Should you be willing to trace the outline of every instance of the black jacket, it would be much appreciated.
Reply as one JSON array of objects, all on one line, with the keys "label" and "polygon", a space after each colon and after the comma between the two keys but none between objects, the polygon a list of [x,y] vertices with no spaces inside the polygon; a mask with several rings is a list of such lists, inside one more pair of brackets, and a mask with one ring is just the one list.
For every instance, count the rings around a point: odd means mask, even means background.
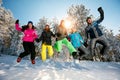
[{"label": "black jacket", "polygon": [[42,43],[49,45],[53,44],[52,43],[51,39],[52,35],[54,37],[56,36],[50,31],[46,31],[44,30],[41,35],[39,39],[39,41],[42,41]]}]

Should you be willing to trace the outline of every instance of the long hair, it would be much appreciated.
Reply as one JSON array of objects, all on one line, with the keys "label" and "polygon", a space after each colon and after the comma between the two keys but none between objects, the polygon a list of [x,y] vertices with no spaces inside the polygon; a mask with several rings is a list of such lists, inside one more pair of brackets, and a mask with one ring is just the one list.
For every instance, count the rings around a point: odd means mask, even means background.
[{"label": "long hair", "polygon": [[33,24],[30,20],[27,25],[23,25],[22,28],[23,33],[25,30],[29,28],[29,23],[31,23],[32,25],[32,29],[36,29],[35,28]]},{"label": "long hair", "polygon": [[[50,29],[49,25],[45,25],[45,26],[44,30],[48,32],[50,31]],[[46,26],[48,26],[48,29],[46,29]]]},{"label": "long hair", "polygon": [[61,20],[59,27],[64,27],[64,20]]}]

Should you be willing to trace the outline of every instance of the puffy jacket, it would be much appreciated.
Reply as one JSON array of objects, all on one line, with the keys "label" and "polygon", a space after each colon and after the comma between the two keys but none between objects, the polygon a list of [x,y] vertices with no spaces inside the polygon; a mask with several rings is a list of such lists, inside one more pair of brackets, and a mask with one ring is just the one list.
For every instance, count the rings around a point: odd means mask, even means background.
[{"label": "puffy jacket", "polygon": [[[28,42],[34,42],[34,40],[38,37],[36,31],[33,29],[27,29],[23,31],[24,35],[22,39],[23,41]],[[19,24],[15,24],[15,27],[17,31],[21,31],[22,33],[22,28],[19,27]]]},{"label": "puffy jacket", "polygon": [[57,33],[57,40],[61,40],[65,38],[66,38],[67,34],[67,32],[66,28],[62,26],[58,26],[57,29],[56,33],[57,31],[56,35]]},{"label": "puffy jacket", "polygon": [[39,39],[41,41],[42,39],[42,43],[44,43],[48,45],[51,45],[52,44],[51,37],[54,36],[52,37],[56,36],[50,31],[46,31],[44,30],[41,35]]},{"label": "puffy jacket", "polygon": [[103,21],[104,17],[104,14],[103,9],[100,13],[100,19],[96,20],[98,21],[93,21],[91,25],[90,23],[86,28],[86,30],[85,28],[87,38],[89,38],[90,36],[91,39],[99,37],[103,35],[103,34],[100,28],[99,29],[99,24]]},{"label": "puffy jacket", "polygon": [[76,33],[73,33],[69,35],[70,39],[71,42],[74,47],[75,48],[79,48],[83,43],[84,45],[84,40],[83,39],[79,33],[75,32]]}]

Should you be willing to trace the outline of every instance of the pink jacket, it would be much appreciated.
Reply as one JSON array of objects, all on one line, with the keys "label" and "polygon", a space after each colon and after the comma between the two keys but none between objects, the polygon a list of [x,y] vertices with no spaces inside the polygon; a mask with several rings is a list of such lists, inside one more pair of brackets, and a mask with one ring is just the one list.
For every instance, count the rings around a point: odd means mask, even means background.
[{"label": "pink jacket", "polygon": [[[33,29],[27,29],[23,32],[24,34],[23,39],[21,40],[28,42],[34,42],[34,41],[38,36],[35,30]],[[22,28],[19,27],[19,24],[15,24],[15,27],[17,31],[22,31]]]}]

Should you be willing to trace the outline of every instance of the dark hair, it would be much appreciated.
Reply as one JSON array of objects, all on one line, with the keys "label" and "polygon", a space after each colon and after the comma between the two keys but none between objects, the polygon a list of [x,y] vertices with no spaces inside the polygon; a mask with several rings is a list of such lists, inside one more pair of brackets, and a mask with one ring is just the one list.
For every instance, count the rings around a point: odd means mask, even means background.
[{"label": "dark hair", "polygon": [[29,21],[27,25],[27,28],[29,28],[29,24],[31,23],[32,25],[32,29],[36,29],[35,28],[32,22]]},{"label": "dark hair", "polygon": [[91,17],[87,17],[86,21],[87,23],[88,19],[91,19]]},{"label": "dark hair", "polygon": [[29,23],[33,24],[32,25],[32,29],[36,29],[35,28],[32,21],[28,21],[28,24],[27,25],[23,25],[22,28],[23,33],[25,30],[29,28]]},{"label": "dark hair", "polygon": [[[50,29],[49,25],[47,23],[47,25],[46,24],[44,30],[47,31],[50,31]],[[48,30],[46,30],[46,26],[47,26],[49,27]]]},{"label": "dark hair", "polygon": [[32,21],[28,21],[28,25],[30,22],[33,26],[33,22]]}]

